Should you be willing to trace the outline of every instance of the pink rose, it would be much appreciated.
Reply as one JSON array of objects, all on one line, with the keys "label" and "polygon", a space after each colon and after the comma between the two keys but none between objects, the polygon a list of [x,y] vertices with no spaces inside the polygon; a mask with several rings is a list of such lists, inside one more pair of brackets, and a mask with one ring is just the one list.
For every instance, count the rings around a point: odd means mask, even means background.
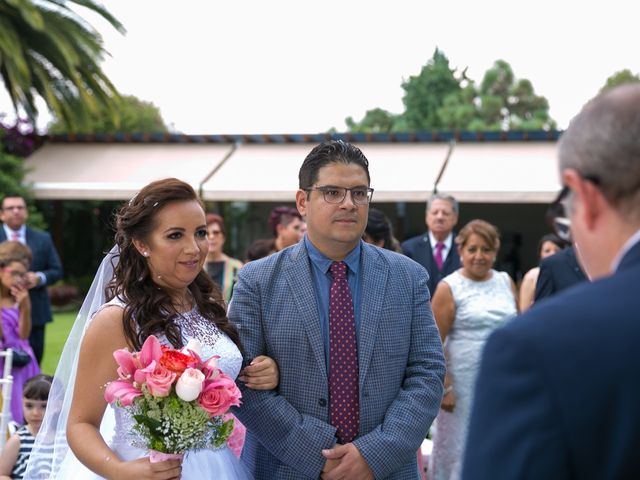
[{"label": "pink rose", "polygon": [[187,402],[195,400],[199,395],[202,390],[205,377],[201,371],[193,368],[186,368],[176,383],[176,393],[179,398]]},{"label": "pink rose", "polygon": [[176,373],[175,373],[160,365],[158,365],[150,372],[146,372],[145,382],[149,393],[155,397],[165,397],[169,395],[172,386],[176,378]]},{"label": "pink rose", "polygon": [[202,393],[199,398],[199,404],[209,413],[213,416],[221,415],[227,412],[232,405],[239,406],[240,402],[241,394],[234,381],[223,373],[221,371],[218,376],[213,380],[206,380]]},{"label": "pink rose", "polygon": [[109,382],[106,388],[104,396],[105,400],[110,404],[119,401],[122,406],[130,406],[133,402],[134,399],[142,395],[141,391],[133,386],[130,381],[120,380]]}]

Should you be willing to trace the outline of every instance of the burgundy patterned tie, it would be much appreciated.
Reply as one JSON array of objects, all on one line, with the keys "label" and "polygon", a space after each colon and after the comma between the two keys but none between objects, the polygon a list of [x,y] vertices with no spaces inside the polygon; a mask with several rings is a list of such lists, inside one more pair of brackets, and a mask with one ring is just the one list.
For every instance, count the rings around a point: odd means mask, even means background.
[{"label": "burgundy patterned tie", "polygon": [[341,443],[350,443],[358,433],[359,425],[359,402],[358,385],[359,375],[354,311],[352,298],[346,276],[346,264],[342,262],[333,262],[330,269],[333,276],[333,280],[330,291],[329,308],[330,376],[329,380],[330,400],[330,424],[337,428],[337,436]]},{"label": "burgundy patterned tie", "polygon": [[445,246],[443,242],[437,242],[436,245],[436,251],[434,257],[438,270],[442,271],[444,261],[443,260],[442,252]]},{"label": "burgundy patterned tie", "polygon": [[15,241],[19,241],[19,232],[14,230],[11,233],[11,240]]}]

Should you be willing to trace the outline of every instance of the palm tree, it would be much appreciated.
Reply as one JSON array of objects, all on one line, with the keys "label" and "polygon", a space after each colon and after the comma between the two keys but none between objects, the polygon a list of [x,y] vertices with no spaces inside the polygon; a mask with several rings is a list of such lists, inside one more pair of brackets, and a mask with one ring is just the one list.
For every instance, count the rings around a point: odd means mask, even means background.
[{"label": "palm tree", "polygon": [[114,101],[119,98],[117,90],[101,69],[100,64],[106,52],[100,34],[68,6],[72,4],[86,8],[98,14],[122,34],[125,28],[106,9],[91,0],[0,0],[0,76],[17,112],[21,110],[33,121],[37,115],[36,98],[42,97],[53,114],[70,126],[84,121],[101,109],[109,111],[117,121],[117,116]]}]

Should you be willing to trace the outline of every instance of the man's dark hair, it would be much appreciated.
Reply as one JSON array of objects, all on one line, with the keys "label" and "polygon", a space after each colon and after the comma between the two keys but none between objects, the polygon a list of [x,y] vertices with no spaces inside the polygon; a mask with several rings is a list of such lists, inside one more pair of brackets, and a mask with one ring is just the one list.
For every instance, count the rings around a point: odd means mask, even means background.
[{"label": "man's dark hair", "polygon": [[0,198],[0,209],[3,208],[4,202],[5,199],[10,198],[20,198],[24,201],[26,206],[27,201],[24,195],[17,193],[10,192],[5,194]]},{"label": "man's dark hair", "polygon": [[367,159],[359,148],[350,143],[339,140],[329,140],[318,145],[307,155],[299,171],[299,188],[303,190],[309,190],[317,180],[319,170],[326,165],[333,163],[342,163],[347,165],[353,163],[361,166],[364,170],[367,176],[368,185],[370,184],[369,163]]}]

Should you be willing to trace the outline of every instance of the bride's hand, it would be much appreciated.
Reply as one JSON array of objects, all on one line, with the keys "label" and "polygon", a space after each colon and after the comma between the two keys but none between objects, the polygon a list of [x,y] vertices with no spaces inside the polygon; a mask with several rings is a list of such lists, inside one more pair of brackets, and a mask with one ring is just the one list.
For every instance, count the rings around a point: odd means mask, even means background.
[{"label": "bride's hand", "polygon": [[270,390],[276,388],[279,382],[279,373],[278,366],[272,358],[265,356],[259,356],[254,358],[252,362],[240,372],[239,379],[244,382],[247,387],[258,390]]},{"label": "bride's hand", "polygon": [[148,456],[139,459],[125,462],[122,462],[115,478],[123,480],[179,480],[180,478],[182,469],[180,460],[168,460],[156,463],[151,463]]}]

